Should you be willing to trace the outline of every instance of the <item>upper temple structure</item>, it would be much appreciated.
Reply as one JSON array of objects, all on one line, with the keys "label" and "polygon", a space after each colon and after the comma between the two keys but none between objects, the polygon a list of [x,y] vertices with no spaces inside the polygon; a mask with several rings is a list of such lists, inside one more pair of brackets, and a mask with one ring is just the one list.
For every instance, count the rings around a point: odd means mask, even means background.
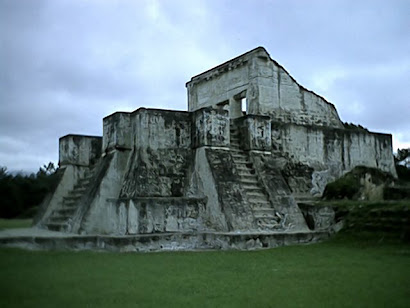
[{"label": "upper temple structure", "polygon": [[[54,190],[44,201],[36,223],[40,227],[77,234],[123,235],[180,234],[201,235],[201,241],[210,236],[216,244],[217,239],[210,235],[290,233],[308,234],[329,227],[324,220],[309,227],[297,202],[321,195],[327,183],[338,178],[358,165],[378,168],[395,176],[391,135],[370,132],[360,126],[346,125],[340,120],[336,108],[322,97],[304,88],[280,65],[272,59],[264,48],[259,47],[192,78],[186,85],[188,93],[188,111],[176,111],[140,108],[133,112],[118,112],[103,118],[103,137],[67,135],[59,139],[59,180]],[[173,242],[174,246],[183,246],[183,236],[180,242]],[[200,248],[190,238],[191,248]],[[261,242],[264,248],[270,245]]]}]

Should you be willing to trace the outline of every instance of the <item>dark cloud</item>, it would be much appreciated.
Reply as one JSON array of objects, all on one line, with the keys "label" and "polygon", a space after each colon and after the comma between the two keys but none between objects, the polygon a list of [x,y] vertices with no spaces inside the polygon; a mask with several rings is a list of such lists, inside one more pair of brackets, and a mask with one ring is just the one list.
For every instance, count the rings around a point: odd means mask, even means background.
[{"label": "dark cloud", "polygon": [[397,144],[410,146],[408,81],[410,76],[410,38],[409,1],[314,1],[153,1],[108,1],[0,0],[0,164],[13,169],[37,170],[39,166],[51,160],[57,161],[58,137],[70,133],[101,134],[103,117],[118,110],[131,111],[143,106],[172,109],[186,109],[186,91],[184,85],[191,77],[257,46],[264,46],[300,83],[332,101],[338,109],[344,121],[359,123],[374,130],[394,133]]}]

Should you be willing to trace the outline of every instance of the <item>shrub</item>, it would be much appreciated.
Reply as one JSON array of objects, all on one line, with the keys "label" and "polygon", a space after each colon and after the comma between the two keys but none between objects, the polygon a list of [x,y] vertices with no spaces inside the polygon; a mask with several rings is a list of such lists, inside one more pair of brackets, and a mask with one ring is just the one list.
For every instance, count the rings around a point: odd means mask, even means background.
[{"label": "shrub", "polygon": [[361,179],[365,177],[366,174],[370,174],[372,182],[377,185],[391,184],[394,180],[393,176],[388,173],[382,171],[378,169],[362,166],[357,166],[349,172],[340,178],[333,182],[328,184],[327,185],[324,192],[322,197],[329,200],[332,199],[357,199],[358,196],[362,188]]}]

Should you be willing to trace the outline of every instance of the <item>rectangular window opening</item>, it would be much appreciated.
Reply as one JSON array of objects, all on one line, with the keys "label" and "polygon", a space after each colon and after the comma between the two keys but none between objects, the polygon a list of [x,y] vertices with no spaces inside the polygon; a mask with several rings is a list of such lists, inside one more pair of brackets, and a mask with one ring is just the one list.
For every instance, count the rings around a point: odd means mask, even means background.
[{"label": "rectangular window opening", "polygon": [[247,112],[247,101],[246,97],[245,97],[241,99],[241,110],[245,115]]}]

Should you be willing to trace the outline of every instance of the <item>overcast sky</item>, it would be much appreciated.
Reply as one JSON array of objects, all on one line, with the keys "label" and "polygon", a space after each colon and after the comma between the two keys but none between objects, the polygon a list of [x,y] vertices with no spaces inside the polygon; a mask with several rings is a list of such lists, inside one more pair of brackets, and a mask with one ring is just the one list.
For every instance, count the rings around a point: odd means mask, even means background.
[{"label": "overcast sky", "polygon": [[333,1],[325,0],[248,1],[142,0],[127,1],[33,0],[0,0],[0,166],[7,166],[8,170],[37,171],[40,166],[50,161],[58,162],[58,138],[69,133],[96,135],[102,135],[102,118],[116,111],[132,111],[140,107],[187,110],[187,101],[185,84],[191,77],[258,46],[263,46],[300,84],[326,98],[336,106],[342,121],[360,124],[373,131],[393,134],[393,149],[410,147],[410,1],[376,0]]}]

